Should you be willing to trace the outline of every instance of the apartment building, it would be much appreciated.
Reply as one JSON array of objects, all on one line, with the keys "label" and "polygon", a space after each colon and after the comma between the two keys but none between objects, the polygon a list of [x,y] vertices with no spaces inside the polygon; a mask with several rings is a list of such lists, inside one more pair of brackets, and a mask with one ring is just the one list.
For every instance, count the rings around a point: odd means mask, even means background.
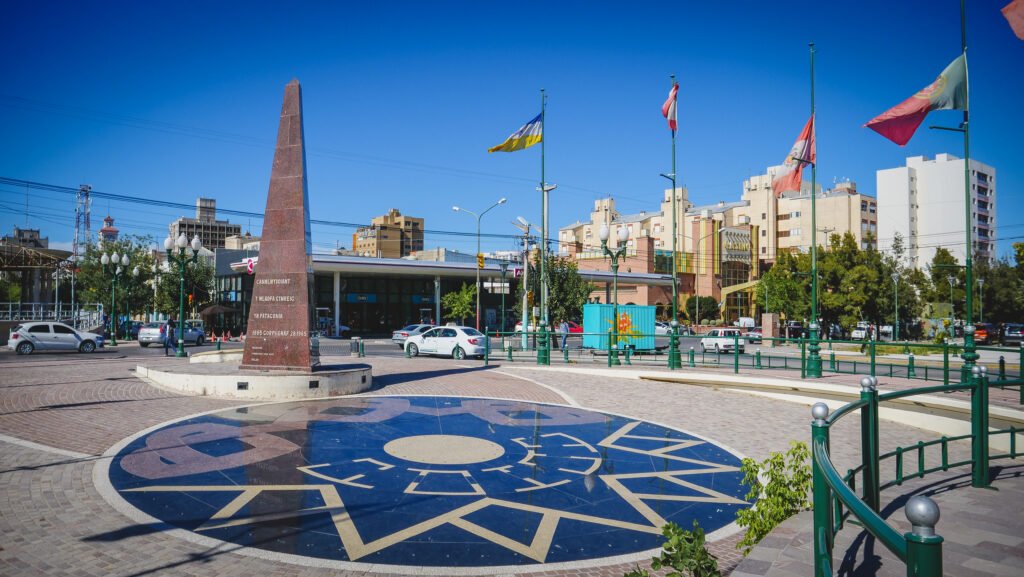
[{"label": "apartment building", "polygon": [[[933,258],[938,247],[948,249],[962,264],[966,260],[964,227],[966,223],[964,160],[949,154],[938,154],[932,161],[923,156],[907,157],[906,166],[876,171],[880,218],[878,229],[879,246],[881,250],[889,250],[897,232],[902,236],[909,267],[925,267]],[[992,167],[973,159],[970,162],[970,199],[972,247],[977,257],[990,260],[995,257],[996,241],[996,170]]]},{"label": "apartment building", "polygon": [[400,258],[408,256],[417,251],[422,251],[424,247],[424,219],[407,216],[403,216],[398,209],[393,208],[385,215],[373,218],[369,227],[359,227],[353,235],[352,245],[356,254],[360,256],[383,258]]},{"label": "apartment building", "polygon": [[196,235],[200,238],[203,247],[212,250],[225,247],[225,238],[241,235],[241,225],[216,219],[216,200],[208,198],[197,198],[195,218],[180,217],[169,225],[169,235],[173,240],[183,233],[189,241]]}]

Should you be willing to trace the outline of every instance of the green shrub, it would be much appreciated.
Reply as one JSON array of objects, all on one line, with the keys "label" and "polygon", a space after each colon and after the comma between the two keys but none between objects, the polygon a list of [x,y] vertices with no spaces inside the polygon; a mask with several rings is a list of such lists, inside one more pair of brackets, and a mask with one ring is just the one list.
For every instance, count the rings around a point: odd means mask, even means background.
[{"label": "green shrub", "polygon": [[[674,523],[670,522],[663,527],[663,534],[667,540],[659,557],[653,558],[651,566],[653,570],[658,571],[664,568],[673,569],[665,577],[721,577],[716,557],[707,551],[705,543],[705,534],[695,519],[692,531],[683,530]],[[624,577],[649,577],[649,572],[645,569],[638,568],[624,575]]]},{"label": "green shrub", "polygon": [[[743,482],[751,487],[746,497],[748,501],[758,499],[752,508],[739,511],[736,524],[746,528],[745,537],[736,545],[745,555],[765,536],[786,519],[799,512],[812,508],[808,497],[812,487],[812,473],[809,461],[810,452],[806,443],[793,441],[786,453],[772,452],[764,462],[760,463],[748,458],[742,461],[741,471],[744,475]],[[763,474],[767,482],[764,486],[758,477]]]}]

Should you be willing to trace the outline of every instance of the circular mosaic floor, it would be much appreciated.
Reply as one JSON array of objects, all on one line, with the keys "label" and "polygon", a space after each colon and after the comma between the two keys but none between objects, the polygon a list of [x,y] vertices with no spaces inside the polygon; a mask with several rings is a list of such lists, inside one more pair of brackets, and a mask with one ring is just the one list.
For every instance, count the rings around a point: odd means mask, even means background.
[{"label": "circular mosaic floor", "polygon": [[670,521],[689,529],[695,519],[708,534],[733,522],[738,509],[747,507],[738,456],[704,438],[644,421],[571,407],[502,400],[443,397],[362,397],[272,404],[226,410],[164,425],[126,442],[109,464],[108,481],[123,501],[152,518],[196,534],[297,561],[356,563],[391,566],[480,568],[506,566],[546,568],[559,563],[588,561],[649,551],[661,547],[661,526]]}]

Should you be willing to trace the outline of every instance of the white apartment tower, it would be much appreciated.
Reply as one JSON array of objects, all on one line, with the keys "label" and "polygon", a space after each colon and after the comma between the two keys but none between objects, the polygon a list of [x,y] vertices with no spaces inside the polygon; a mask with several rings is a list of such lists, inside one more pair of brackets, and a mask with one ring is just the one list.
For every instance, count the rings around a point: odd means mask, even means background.
[{"label": "white apartment tower", "polygon": [[[878,238],[880,251],[890,250],[897,231],[902,237],[909,266],[920,268],[931,262],[938,247],[948,249],[961,264],[965,262],[965,231],[964,160],[949,154],[938,154],[933,161],[923,156],[907,157],[906,166],[877,171],[878,219]],[[970,174],[972,246],[978,258],[990,260],[995,256],[996,241],[995,168],[972,159],[970,163]]]}]

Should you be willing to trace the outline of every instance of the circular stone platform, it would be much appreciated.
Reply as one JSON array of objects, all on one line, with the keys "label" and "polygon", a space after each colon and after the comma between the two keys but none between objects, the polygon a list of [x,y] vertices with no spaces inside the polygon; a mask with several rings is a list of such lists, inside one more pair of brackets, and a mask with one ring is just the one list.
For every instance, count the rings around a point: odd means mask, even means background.
[{"label": "circular stone platform", "polygon": [[136,374],[164,387],[187,394],[256,400],[276,400],[309,399],[356,394],[372,388],[372,367],[366,364],[322,365],[309,372],[274,370],[264,370],[240,369],[237,363],[208,363],[203,363],[154,368],[137,365]]},{"label": "circular stone platform", "polygon": [[304,564],[386,572],[423,572],[423,567],[450,568],[450,574],[491,573],[596,565],[650,557],[662,543],[661,528],[668,520],[689,529],[695,519],[707,533],[733,531],[736,512],[747,505],[738,456],[706,438],[640,420],[573,407],[504,400],[443,397],[360,397],[269,404],[223,410],[156,427],[118,444],[97,467],[95,478],[108,500],[139,523],[161,522],[184,531],[177,534],[212,545],[218,540],[241,546],[241,552]]}]

